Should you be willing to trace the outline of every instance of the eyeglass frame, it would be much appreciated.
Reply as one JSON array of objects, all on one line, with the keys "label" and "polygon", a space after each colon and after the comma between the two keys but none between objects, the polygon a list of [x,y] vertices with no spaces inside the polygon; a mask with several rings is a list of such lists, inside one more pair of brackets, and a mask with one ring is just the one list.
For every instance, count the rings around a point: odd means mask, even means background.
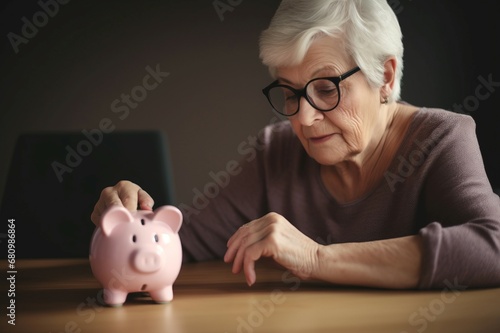
[{"label": "eyeglass frame", "polygon": [[[341,96],[339,83],[361,70],[359,66],[356,67],[336,77],[323,77],[315,78],[311,80],[301,89],[296,89],[290,86],[284,84],[280,84],[278,79],[276,80],[264,88],[262,91],[275,111],[284,116],[290,117],[298,113],[300,109],[300,98],[304,97],[311,106],[319,111],[324,112],[328,112],[333,110],[340,104]],[[338,100],[335,106],[329,109],[324,110],[317,107],[309,98],[307,94],[307,89],[309,85],[313,82],[319,80],[327,80],[335,84],[336,88],[338,92]],[[290,114],[286,114],[276,109],[272,102],[269,94],[270,90],[277,87],[282,87],[291,90],[297,97],[298,95],[297,110]]]}]

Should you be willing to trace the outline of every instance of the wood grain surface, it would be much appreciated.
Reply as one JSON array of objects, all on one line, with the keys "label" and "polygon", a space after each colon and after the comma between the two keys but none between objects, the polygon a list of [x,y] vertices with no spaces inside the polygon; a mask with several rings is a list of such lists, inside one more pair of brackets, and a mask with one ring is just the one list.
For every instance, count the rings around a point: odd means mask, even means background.
[{"label": "wood grain surface", "polygon": [[[246,332],[387,332],[391,333],[454,332],[500,332],[500,288],[468,290],[465,286],[454,285],[454,281],[450,281],[450,287],[443,290],[427,291],[415,291],[385,290],[336,286],[314,281],[301,281],[288,272],[267,263],[259,263],[257,269],[257,283],[251,287],[247,287],[241,274],[235,275],[231,273],[231,266],[221,262],[210,262],[185,264],[174,286],[174,300],[167,304],[154,304],[146,293],[131,293],[123,306],[114,308],[103,305],[100,285],[92,275],[88,261],[80,259],[49,259],[45,260],[20,260],[16,262],[15,299],[16,325],[8,324],[7,308],[9,300],[2,296],[2,317],[0,325],[0,332],[72,332],[176,332]],[[3,295],[13,286],[5,277],[1,284]],[[2,269],[7,272],[7,265],[3,264]]]}]

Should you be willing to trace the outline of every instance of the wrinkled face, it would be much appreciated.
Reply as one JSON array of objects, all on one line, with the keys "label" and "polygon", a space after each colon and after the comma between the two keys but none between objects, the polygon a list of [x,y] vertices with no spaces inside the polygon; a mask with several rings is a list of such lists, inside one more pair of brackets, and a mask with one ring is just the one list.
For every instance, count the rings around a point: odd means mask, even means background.
[{"label": "wrinkled face", "polygon": [[[362,153],[368,145],[378,121],[378,112],[380,108],[380,95],[377,89],[370,87],[361,70],[346,79],[340,82],[340,103],[333,111],[322,112],[315,109],[302,97],[300,101],[300,109],[298,113],[289,117],[292,127],[309,155],[319,163],[325,165],[333,165],[344,161],[351,160]],[[291,86],[297,89],[302,89],[312,78],[325,77],[339,76],[357,66],[345,53],[342,43],[331,37],[322,37],[313,43],[301,64],[294,66],[277,68],[277,77],[280,82]]]}]

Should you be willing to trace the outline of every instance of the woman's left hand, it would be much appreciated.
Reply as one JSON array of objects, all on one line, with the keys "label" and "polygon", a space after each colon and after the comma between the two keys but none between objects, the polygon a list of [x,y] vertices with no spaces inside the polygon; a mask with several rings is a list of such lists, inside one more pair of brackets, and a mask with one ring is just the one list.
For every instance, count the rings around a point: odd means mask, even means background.
[{"label": "woman's left hand", "polygon": [[260,218],[252,221],[240,227],[230,239],[227,244],[228,248],[224,257],[226,263],[233,262],[232,273],[238,273],[243,269],[248,285],[252,285],[256,281],[255,262],[262,257],[270,257],[297,276],[302,279],[310,278],[317,264],[317,253],[320,245],[309,238],[298,230],[287,220],[282,216],[276,213],[270,213]]}]

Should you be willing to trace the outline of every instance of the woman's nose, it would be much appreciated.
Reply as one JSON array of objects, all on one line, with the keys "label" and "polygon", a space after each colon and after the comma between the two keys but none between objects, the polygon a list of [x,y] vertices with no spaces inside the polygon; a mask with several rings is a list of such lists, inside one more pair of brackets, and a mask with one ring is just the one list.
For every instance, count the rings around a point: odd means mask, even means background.
[{"label": "woman's nose", "polygon": [[306,126],[311,126],[315,121],[323,119],[324,113],[316,109],[308,102],[306,98],[302,97],[299,102],[299,112],[293,116],[301,125]]}]

